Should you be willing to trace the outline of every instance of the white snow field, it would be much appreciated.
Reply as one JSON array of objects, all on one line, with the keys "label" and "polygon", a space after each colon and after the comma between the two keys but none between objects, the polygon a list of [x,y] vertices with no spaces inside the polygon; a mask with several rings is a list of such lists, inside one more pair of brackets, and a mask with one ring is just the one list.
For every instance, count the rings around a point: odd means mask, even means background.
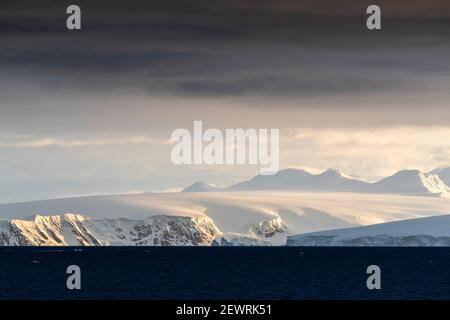
[{"label": "white snow field", "polygon": [[373,225],[312,233],[292,236],[288,237],[287,246],[450,246],[450,215],[431,217],[407,220],[391,222]]},{"label": "white snow field", "polygon": [[[292,235],[381,223],[393,221],[450,214],[450,200],[446,198],[390,194],[377,194],[342,192],[253,191],[228,191],[226,192],[201,192],[155,193],[85,197],[48,200],[22,203],[0,205],[0,218],[5,220],[0,223],[0,236],[4,244],[19,244],[16,240],[8,241],[8,237],[19,229],[10,226],[24,225],[20,236],[26,238],[25,243],[42,244],[42,238],[31,240],[37,234],[52,234],[51,230],[56,224],[56,234],[63,234],[66,241],[50,241],[51,246],[78,243],[82,245],[193,245],[228,244],[251,245],[285,245],[287,236]],[[72,223],[64,218],[64,213],[72,213],[84,216],[89,222],[80,223],[87,231],[78,232]],[[155,224],[161,229],[168,230],[163,236],[157,232],[147,233],[135,238],[130,232],[136,233],[140,228],[148,228]],[[27,224],[18,220],[35,221],[35,214],[43,216],[59,215],[59,218],[44,218],[50,222]],[[190,218],[207,217],[206,229]],[[154,216],[169,216],[169,221],[147,219]],[[88,232],[96,239],[91,241],[80,241]],[[127,221],[128,228],[116,227],[125,223]],[[180,236],[181,230],[191,229]],[[76,242],[66,240],[75,236]],[[200,240],[191,240],[197,237],[200,232]],[[179,220],[173,217],[186,217]],[[211,232],[204,230],[216,230]]]}]

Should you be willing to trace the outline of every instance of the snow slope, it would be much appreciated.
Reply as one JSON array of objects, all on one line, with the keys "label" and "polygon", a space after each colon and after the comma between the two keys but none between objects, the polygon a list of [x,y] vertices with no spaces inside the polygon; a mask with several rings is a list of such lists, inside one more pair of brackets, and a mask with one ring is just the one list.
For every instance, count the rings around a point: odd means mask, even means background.
[{"label": "snow slope", "polygon": [[450,215],[439,216],[399,221],[373,225],[312,233],[292,236],[288,237],[287,242],[287,246],[450,246]]}]

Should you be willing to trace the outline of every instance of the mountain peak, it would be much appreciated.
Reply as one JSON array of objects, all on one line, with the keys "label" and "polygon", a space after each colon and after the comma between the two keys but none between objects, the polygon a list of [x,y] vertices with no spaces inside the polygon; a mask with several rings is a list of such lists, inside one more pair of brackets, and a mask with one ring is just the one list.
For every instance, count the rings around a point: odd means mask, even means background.
[{"label": "mountain peak", "polygon": [[430,174],[437,175],[446,185],[450,185],[450,167],[446,167],[445,166],[434,169],[428,173]]},{"label": "mountain peak", "polygon": [[339,169],[329,168],[327,169],[320,174],[322,175],[339,176],[343,176],[343,174]]},{"label": "mountain peak", "polygon": [[333,169],[329,169],[319,174],[313,174],[301,169],[290,168],[279,171],[276,175],[268,176],[259,175],[250,180],[233,185],[227,188],[227,190],[236,191],[241,190],[284,190],[327,191],[340,191],[338,192],[351,191],[356,192],[360,190],[365,190],[367,183],[356,178],[344,175],[339,170]]},{"label": "mountain peak", "polygon": [[420,175],[422,172],[420,170],[414,169],[407,169],[403,170],[400,170],[393,174],[392,176],[399,176],[416,175]]},{"label": "mountain peak", "polygon": [[220,188],[218,188],[203,181],[198,181],[182,190],[182,192],[211,192],[220,190]]},{"label": "mountain peak", "polygon": [[381,180],[374,184],[374,191],[386,193],[420,194],[447,196],[449,193],[449,189],[445,183],[436,175],[424,173],[419,170],[400,170],[391,176]]},{"label": "mountain peak", "polygon": [[429,172],[427,173],[432,174],[439,174],[443,172],[448,172],[446,171],[450,172],[450,166],[442,166],[437,168],[436,168]]},{"label": "mountain peak", "polygon": [[281,170],[275,175],[285,175],[283,176],[292,175],[312,175],[311,173],[305,170],[301,169],[292,168],[288,168],[286,169]]}]

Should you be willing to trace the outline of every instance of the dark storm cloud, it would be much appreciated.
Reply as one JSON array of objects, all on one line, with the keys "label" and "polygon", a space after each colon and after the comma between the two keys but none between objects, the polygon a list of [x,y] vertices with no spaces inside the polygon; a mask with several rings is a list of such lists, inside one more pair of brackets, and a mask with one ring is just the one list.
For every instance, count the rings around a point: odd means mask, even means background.
[{"label": "dark storm cloud", "polygon": [[423,85],[423,75],[448,75],[449,67],[450,44],[447,39],[450,32],[450,7],[446,1],[378,1],[383,10],[383,32],[370,32],[365,29],[365,8],[371,3],[367,1],[177,1],[78,1],[83,13],[83,31],[71,33],[65,29],[65,7],[74,1],[2,1],[0,16],[0,80],[6,88],[23,84],[51,90],[55,88],[108,91],[114,89],[138,91],[154,95],[227,96],[246,95],[297,96],[376,92],[387,90],[416,91]]},{"label": "dark storm cloud", "polygon": [[[193,120],[203,120],[209,128],[280,128],[282,136],[292,128],[315,128],[313,137],[325,128],[344,128],[360,137],[367,129],[390,126],[448,126],[450,115],[448,104],[450,97],[450,1],[400,0],[206,0],[0,0],[0,191],[0,202],[17,201],[76,194],[122,192],[132,190],[162,190],[201,179],[226,185],[252,175],[247,169],[235,173],[228,169],[191,170],[171,165],[169,145],[121,143],[141,137],[166,141],[175,128],[191,128]],[[381,136],[396,144],[406,138],[409,149],[401,149],[392,156],[396,162],[401,156],[410,159],[414,149],[425,155],[417,167],[439,166],[447,160],[445,152],[431,164],[427,145],[441,147],[449,130],[439,132],[420,142],[428,127],[413,135],[414,131],[391,131]],[[322,151],[331,152],[330,145],[295,145],[283,150],[294,165],[335,166],[342,162],[352,171],[367,160],[350,147],[351,155],[340,162],[334,158],[324,160]],[[383,31],[370,32],[365,27],[366,7],[374,2],[382,7]],[[71,4],[81,5],[83,31],[66,31],[66,7]],[[375,147],[372,177],[389,165],[389,153],[369,144],[360,144],[362,153]],[[405,169],[402,164],[388,169]]]}]

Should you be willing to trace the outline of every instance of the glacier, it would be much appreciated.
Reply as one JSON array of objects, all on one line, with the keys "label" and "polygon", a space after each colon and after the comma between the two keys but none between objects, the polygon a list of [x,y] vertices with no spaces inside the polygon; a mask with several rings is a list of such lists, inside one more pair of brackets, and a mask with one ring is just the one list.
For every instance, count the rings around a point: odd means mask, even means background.
[{"label": "glacier", "polygon": [[377,224],[366,226],[318,232],[289,236],[286,243],[287,246],[450,246],[450,215],[443,215],[424,218],[413,219]]}]

